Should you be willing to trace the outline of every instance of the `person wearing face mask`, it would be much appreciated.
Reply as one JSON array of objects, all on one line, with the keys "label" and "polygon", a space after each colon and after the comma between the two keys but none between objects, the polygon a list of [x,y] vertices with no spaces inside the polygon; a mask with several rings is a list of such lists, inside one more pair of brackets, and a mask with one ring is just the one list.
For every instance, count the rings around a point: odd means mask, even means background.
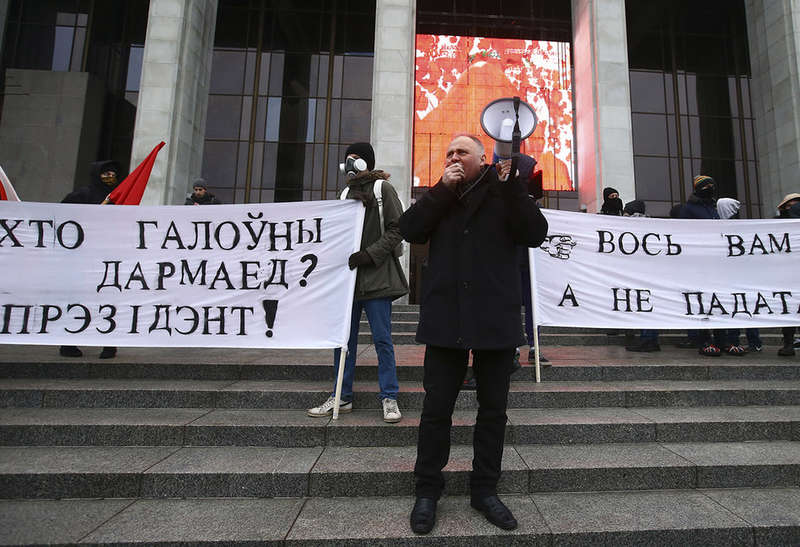
[{"label": "person wearing face mask", "polygon": [[712,177],[704,175],[698,175],[693,180],[693,192],[682,209],[680,218],[687,219],[718,219],[720,218],[714,197],[715,193],[715,182]]},{"label": "person wearing face mask", "polygon": [[616,216],[623,216],[623,202],[617,190],[611,187],[606,187],[603,191],[603,195],[604,201],[601,207],[600,214]]},{"label": "person wearing face mask", "polygon": [[[104,202],[109,194],[118,186],[122,179],[120,165],[114,160],[104,160],[90,163],[90,180],[88,185],[79,188],[70,193],[63,199],[61,203],[96,204],[100,204]],[[61,346],[59,352],[61,356],[70,357],[82,357],[82,351],[76,346]],[[100,359],[112,358],[117,354],[117,347],[104,347],[100,355]]]},{"label": "person wearing face mask", "polygon": [[[340,166],[347,179],[347,189],[342,198],[360,200],[366,208],[360,250],[349,256],[348,265],[351,270],[358,269],[353,303],[347,356],[345,361],[339,413],[351,412],[359,326],[362,310],[366,312],[378,358],[378,377],[384,422],[397,423],[403,418],[396,400],[399,389],[394,350],[391,334],[391,315],[392,301],[408,293],[408,284],[400,263],[402,238],[398,226],[398,219],[404,210],[395,190],[388,181],[390,174],[374,169],[375,158],[372,146],[368,143],[354,143],[347,148],[344,163]],[[309,417],[326,417],[333,414],[335,400],[333,392],[322,405],[306,410]],[[334,377],[337,376],[341,349],[334,352]],[[376,199],[375,185],[380,181],[381,208]]]}]

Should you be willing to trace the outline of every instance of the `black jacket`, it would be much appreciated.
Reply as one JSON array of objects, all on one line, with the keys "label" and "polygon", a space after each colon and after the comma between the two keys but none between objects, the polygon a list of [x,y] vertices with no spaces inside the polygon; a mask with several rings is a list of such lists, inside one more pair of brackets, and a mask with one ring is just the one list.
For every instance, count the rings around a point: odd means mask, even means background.
[{"label": "black jacket", "polygon": [[185,201],[185,205],[212,205],[223,204],[215,195],[210,193],[207,191],[202,199],[197,199],[193,192]]},{"label": "black jacket", "polygon": [[[408,284],[398,257],[395,252],[403,240],[397,225],[398,219],[404,210],[393,186],[388,182],[389,175],[378,169],[362,173],[348,182],[349,194],[360,192],[367,200],[361,244],[361,249],[369,254],[372,263],[358,267],[356,285],[354,296],[355,300],[365,300],[390,297],[393,301],[408,293]],[[383,180],[381,187],[381,195],[383,206],[384,231],[381,233],[379,208],[374,196],[374,184],[377,179]]]},{"label": "black jacket", "polygon": [[680,218],[687,219],[720,219],[716,206],[716,202],[712,199],[705,199],[701,198],[695,194],[691,194],[686,203],[681,210],[680,214]]},{"label": "black jacket", "polygon": [[[90,181],[89,185],[81,187],[68,194],[62,201],[62,203],[99,204],[103,202],[108,195],[123,179],[118,162],[111,160],[97,161],[90,164]],[[100,174],[109,168],[114,169],[117,174],[117,183],[112,186],[105,185],[100,178]]]},{"label": "black jacket", "polygon": [[502,349],[514,347],[525,343],[521,325],[521,287],[517,255],[518,245],[538,247],[547,235],[547,221],[521,182],[500,183],[494,168],[484,166],[488,171],[482,181],[462,199],[440,181],[425,194],[399,218],[400,232],[406,240],[413,243],[430,242],[429,264],[422,281],[420,320],[417,332],[417,342],[451,348]]}]

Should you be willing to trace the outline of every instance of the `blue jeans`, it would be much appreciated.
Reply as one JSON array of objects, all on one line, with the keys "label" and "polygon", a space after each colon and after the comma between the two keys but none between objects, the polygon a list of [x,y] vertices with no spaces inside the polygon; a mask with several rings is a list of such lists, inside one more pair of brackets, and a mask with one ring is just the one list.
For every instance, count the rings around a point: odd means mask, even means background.
[{"label": "blue jeans", "polygon": [[[359,326],[362,310],[366,312],[378,358],[378,377],[380,389],[379,399],[387,398],[396,400],[399,389],[393,345],[391,337],[391,297],[366,300],[357,300],[353,302],[350,333],[348,344],[348,352],[345,362],[341,398],[342,402],[350,402],[353,398],[353,383],[355,372]],[[341,349],[336,349],[334,353],[334,370],[337,378]]]}]

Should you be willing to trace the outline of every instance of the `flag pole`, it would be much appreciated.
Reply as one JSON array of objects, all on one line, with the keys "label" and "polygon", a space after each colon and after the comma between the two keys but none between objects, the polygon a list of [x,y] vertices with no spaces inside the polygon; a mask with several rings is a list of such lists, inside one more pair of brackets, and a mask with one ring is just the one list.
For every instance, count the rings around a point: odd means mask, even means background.
[{"label": "flag pole", "polygon": [[533,325],[533,333],[535,348],[535,379],[537,383],[541,383],[540,356],[540,345],[538,333],[538,324],[536,310],[536,280],[535,261],[532,248],[528,248],[528,254],[530,277],[531,307],[530,311]]},{"label": "flag pole", "polygon": [[333,412],[333,420],[338,420],[339,410],[343,380],[343,376],[347,351],[347,347],[340,348],[340,353],[336,383],[334,407]]}]

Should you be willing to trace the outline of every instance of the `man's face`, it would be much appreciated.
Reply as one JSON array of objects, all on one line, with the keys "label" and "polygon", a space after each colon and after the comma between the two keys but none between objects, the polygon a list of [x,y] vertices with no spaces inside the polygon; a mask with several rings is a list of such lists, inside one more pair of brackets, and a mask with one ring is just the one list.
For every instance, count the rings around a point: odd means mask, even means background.
[{"label": "man's face", "polygon": [[105,184],[109,186],[115,184],[117,180],[116,173],[114,170],[106,170],[100,174],[101,181]]},{"label": "man's face", "polygon": [[458,136],[449,145],[446,153],[445,168],[456,163],[460,163],[464,172],[464,180],[469,181],[476,179],[485,160],[485,154],[481,153],[479,146],[471,138],[464,136]]},{"label": "man's face", "polygon": [[619,198],[619,194],[617,192],[613,192],[609,194],[608,199],[614,199]]},{"label": "man's face", "polygon": [[796,204],[800,202],[800,198],[796,198],[789,201],[784,204],[781,208],[781,210],[787,210],[787,211]]},{"label": "man's face", "polygon": [[193,188],[194,195],[198,197],[204,197],[206,193],[206,188],[197,186]]}]

